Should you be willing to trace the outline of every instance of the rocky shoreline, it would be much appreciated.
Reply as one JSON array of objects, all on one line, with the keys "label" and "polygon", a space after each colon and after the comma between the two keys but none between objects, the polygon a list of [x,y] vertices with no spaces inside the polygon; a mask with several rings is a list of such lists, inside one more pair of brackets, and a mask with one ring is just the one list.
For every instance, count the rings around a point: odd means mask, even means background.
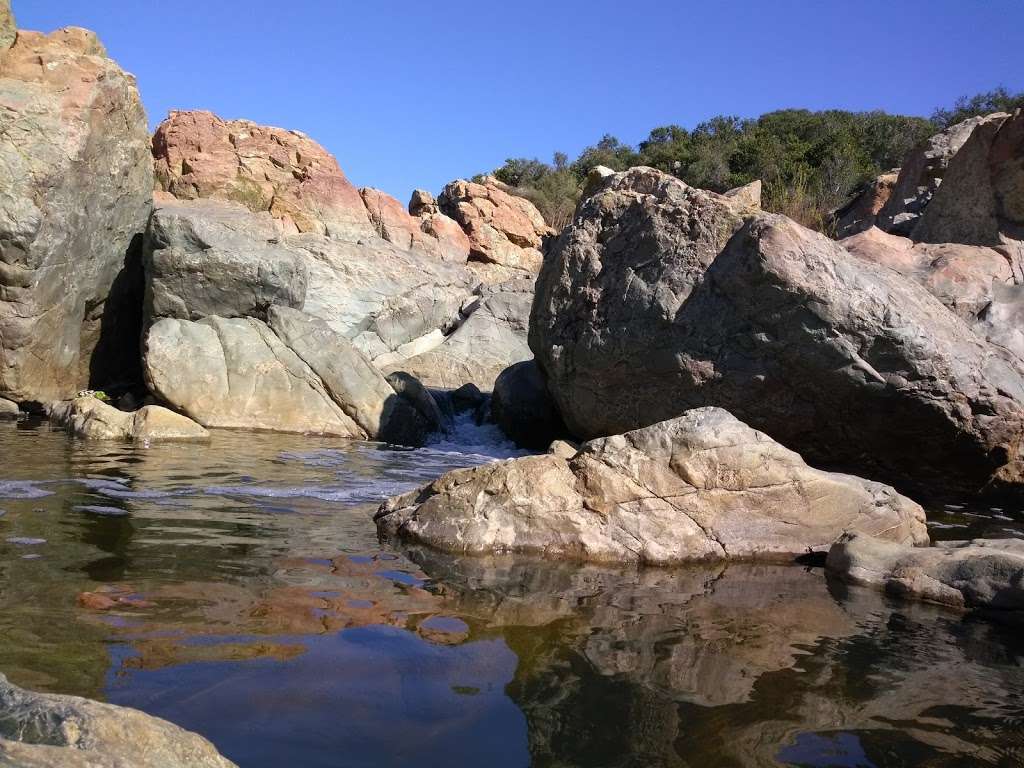
[{"label": "rocky shoreline", "polygon": [[[829,575],[904,598],[1017,618],[1024,609],[1024,552],[1017,541],[978,540],[930,546],[921,501],[936,496],[1024,499],[1024,112],[973,118],[936,135],[836,214],[838,241],[761,208],[759,182],[724,194],[700,190],[654,168],[595,169],[569,226],[555,233],[534,205],[494,178],[451,181],[438,196],[417,189],[407,206],[377,189],[353,186],[327,150],[298,131],[221,118],[209,112],[172,112],[150,136],[135,80],[110,59],[93,33],[76,27],[45,34],[14,30],[7,0],[0,4],[0,343],[0,418],[40,411],[81,440],[205,440],[211,429],[271,430],[418,446],[446,429],[453,407],[495,422],[520,446],[543,453],[453,472],[383,504],[374,519],[381,536],[460,554],[520,553],[557,559],[667,566],[693,562],[825,560]],[[133,765],[230,765],[197,737],[158,721],[128,726],[113,721],[147,717],[129,710],[28,694],[4,683],[0,706],[24,713],[17,728],[0,728],[0,764],[43,765],[120,764],[103,751],[130,732],[156,734],[169,751],[143,743]]]}]

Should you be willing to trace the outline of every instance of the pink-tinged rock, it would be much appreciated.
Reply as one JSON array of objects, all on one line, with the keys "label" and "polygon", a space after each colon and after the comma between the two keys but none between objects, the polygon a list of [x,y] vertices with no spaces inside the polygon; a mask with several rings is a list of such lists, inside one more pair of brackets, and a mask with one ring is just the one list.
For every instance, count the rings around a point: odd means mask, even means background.
[{"label": "pink-tinged rock", "polygon": [[428,242],[433,241],[433,249],[442,260],[458,263],[466,263],[470,256],[471,250],[471,240],[455,220],[441,213],[431,213],[420,218],[420,227]]},{"label": "pink-tinged rock", "polygon": [[411,216],[397,199],[380,190],[364,186],[359,190],[371,222],[381,237],[399,247],[407,250],[412,248],[422,236],[418,220]]},{"label": "pink-tinged rock", "polygon": [[147,123],[134,78],[109,59],[94,33],[71,27],[48,35],[21,30],[14,45],[0,56],[0,394],[12,400],[46,402],[65,398],[88,386],[90,377],[108,374],[94,357],[104,323],[105,307],[134,238],[143,231],[150,212],[153,183]]},{"label": "pink-tinged rock", "polygon": [[269,211],[286,232],[312,232],[350,241],[376,234],[358,190],[347,179],[334,157],[318,144],[300,132],[260,125],[246,120],[226,121],[207,111],[173,111],[153,135],[153,152],[157,182],[160,188],[179,199],[209,198],[239,202],[255,212]]},{"label": "pink-tinged rock", "polygon": [[553,234],[536,207],[526,199],[510,194],[496,181],[490,180],[483,184],[458,180],[447,185],[439,198],[440,210],[459,223],[469,239],[472,259],[501,265],[530,272],[538,272],[543,261],[542,250],[545,238]]}]

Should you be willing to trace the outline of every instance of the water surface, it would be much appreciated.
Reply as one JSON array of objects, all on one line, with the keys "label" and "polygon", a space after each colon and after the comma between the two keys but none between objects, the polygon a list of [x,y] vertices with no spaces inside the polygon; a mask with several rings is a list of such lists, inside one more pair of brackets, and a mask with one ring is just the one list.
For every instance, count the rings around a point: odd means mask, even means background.
[{"label": "water surface", "polygon": [[[647,570],[568,566],[519,558],[458,558],[378,543],[370,517],[381,499],[455,468],[510,455],[492,433],[467,428],[430,449],[401,451],[374,444],[284,435],[218,432],[208,445],[164,444],[149,447],[79,442],[39,424],[7,422],[0,429],[0,669],[24,687],[89,696],[139,708],[202,733],[244,768],[279,766],[1013,766],[1024,764],[1024,644],[1020,630],[827,582],[821,570],[790,566],[742,566]],[[951,505],[931,511],[933,536],[1024,535],[1020,511]]]}]

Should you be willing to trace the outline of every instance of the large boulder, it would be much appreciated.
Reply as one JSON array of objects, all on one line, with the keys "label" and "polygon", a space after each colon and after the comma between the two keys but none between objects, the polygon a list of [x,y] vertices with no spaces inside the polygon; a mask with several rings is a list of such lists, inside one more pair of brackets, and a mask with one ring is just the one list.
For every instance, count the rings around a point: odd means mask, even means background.
[{"label": "large boulder", "polygon": [[466,384],[473,384],[485,391],[489,391],[498,375],[512,364],[526,360],[532,356],[527,341],[527,332],[533,295],[533,281],[519,278],[483,290],[483,295],[467,309],[468,317],[448,337],[440,337],[425,351],[390,362],[384,368],[385,372],[404,371],[413,375],[431,387],[454,389]]},{"label": "large boulder", "polygon": [[162,317],[197,320],[210,315],[265,318],[267,310],[272,304],[301,308],[305,302],[309,272],[308,264],[300,255],[280,245],[280,234],[268,213],[253,215],[240,204],[209,201],[182,203],[172,201],[159,204],[149,221],[144,248],[146,283],[145,301],[147,322]]},{"label": "large boulder", "polygon": [[241,203],[254,212],[267,211],[289,232],[311,232],[348,240],[376,234],[358,191],[347,179],[333,156],[317,143],[301,132],[260,125],[247,120],[226,121],[207,111],[173,111],[157,128],[152,141],[156,178],[161,189],[180,199],[211,198]]},{"label": "large boulder", "polygon": [[94,397],[86,395],[55,405],[50,412],[50,419],[77,437],[98,440],[121,440],[143,442],[170,440],[201,440],[209,438],[209,432],[192,420],[165,408],[153,405],[146,406],[135,412],[124,412]]},{"label": "large boulder", "polygon": [[640,430],[587,443],[569,460],[553,455],[532,456],[448,473],[427,486],[384,503],[375,519],[381,533],[461,553],[520,552],[570,559],[637,562],[664,565],[688,561],[728,559],[790,559],[811,552],[824,552],[846,531],[858,531],[908,546],[928,543],[922,507],[886,486],[851,476],[820,471],[807,466],[799,456],[720,409],[706,407]]},{"label": "large boulder", "polygon": [[534,360],[526,360],[514,364],[502,371],[494,382],[491,403],[492,417],[506,435],[520,446],[542,451],[568,435],[567,431],[553,399],[547,389],[546,381]]},{"label": "large boulder", "polygon": [[[21,30],[14,45],[0,54],[0,393],[11,400],[46,402],[70,397],[93,379],[105,383],[119,373],[92,359],[102,336],[120,332],[108,305],[127,260],[136,257],[132,240],[143,231],[151,206],[153,182],[146,120],[134,78],[109,59],[93,32],[69,27],[48,35]],[[5,2],[3,28],[10,26],[9,9]],[[137,326],[125,335],[137,338]]]},{"label": "large boulder", "polygon": [[12,768],[171,768],[235,768],[234,763],[221,756],[208,740],[166,721],[133,709],[88,700],[79,697],[36,693],[19,688],[0,675],[0,765]]},{"label": "large boulder", "polygon": [[364,438],[369,435],[331,397],[318,375],[265,324],[253,318],[223,318],[211,316],[197,322],[167,318],[159,319],[148,331],[144,358],[146,381],[151,391],[162,400],[206,427],[244,428]]},{"label": "large boulder", "polygon": [[984,341],[924,289],[889,269],[854,257],[836,243],[781,216],[736,209],[725,198],[697,190],[652,169],[637,168],[608,178],[598,191],[580,204],[575,218],[551,251],[540,274],[530,325],[530,345],[570,430],[581,439],[614,434],[675,416],[689,408],[716,404],[803,453],[810,461],[900,483],[914,482],[948,490],[1018,488],[1023,481],[1019,446],[1024,429],[1024,370],[1015,358]]},{"label": "large boulder", "polygon": [[508,192],[495,180],[479,183],[457,180],[446,185],[438,200],[440,210],[459,223],[469,238],[472,259],[528,272],[536,272],[542,263],[544,242],[552,233],[540,213],[530,201]]},{"label": "large boulder", "polygon": [[931,548],[911,548],[849,532],[841,538],[831,548],[826,560],[827,572],[849,582],[874,587],[896,596],[913,598],[961,609],[986,609],[998,611],[1024,612],[1024,540],[1014,539],[942,542]]}]

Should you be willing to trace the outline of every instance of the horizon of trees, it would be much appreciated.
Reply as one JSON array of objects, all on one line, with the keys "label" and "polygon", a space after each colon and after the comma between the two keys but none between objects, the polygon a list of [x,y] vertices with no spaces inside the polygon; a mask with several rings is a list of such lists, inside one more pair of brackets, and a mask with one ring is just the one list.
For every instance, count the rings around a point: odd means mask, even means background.
[{"label": "horizon of trees", "polygon": [[571,161],[565,153],[555,151],[551,164],[535,158],[510,158],[490,174],[536,205],[549,224],[559,230],[570,222],[589,170],[599,164],[618,170],[645,164],[676,176],[692,186],[720,192],[762,179],[764,209],[782,213],[811,228],[829,232],[832,212],[843,205],[859,188],[882,173],[900,166],[909,150],[941,130],[973,116],[1024,107],[1024,92],[1012,93],[1003,87],[957,100],[951,108],[937,108],[929,118],[888,114],[882,111],[855,112],[832,110],[781,109],[753,118],[717,115],[689,130],[678,125],[657,126],[635,148],[608,133]]}]

